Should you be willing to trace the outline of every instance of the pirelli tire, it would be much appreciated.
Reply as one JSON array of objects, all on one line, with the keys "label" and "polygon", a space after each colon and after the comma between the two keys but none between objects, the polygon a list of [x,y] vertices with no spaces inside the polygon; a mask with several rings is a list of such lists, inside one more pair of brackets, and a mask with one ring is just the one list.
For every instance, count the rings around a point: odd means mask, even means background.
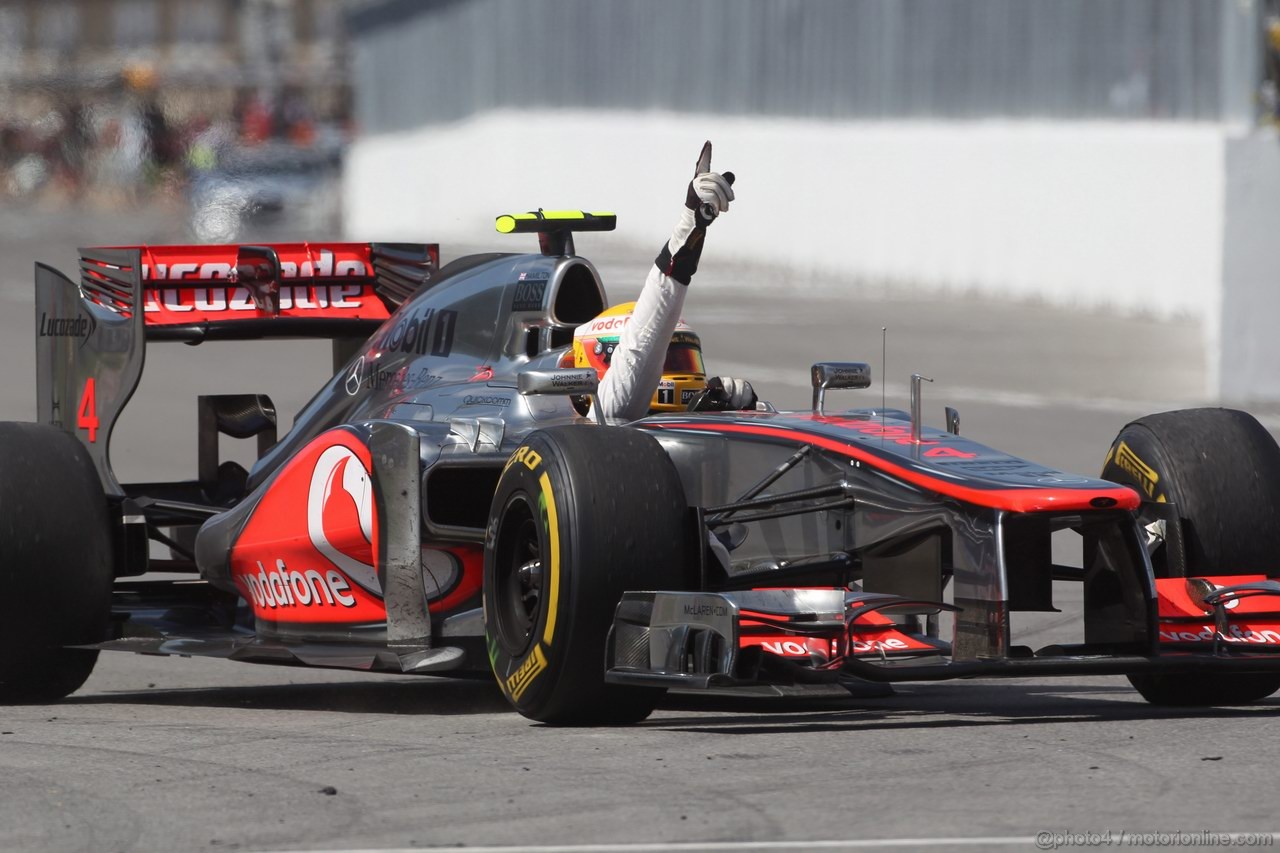
[{"label": "pirelli tire", "polygon": [[99,652],[68,647],[105,640],[109,617],[113,566],[113,541],[108,504],[92,461],[84,447],[70,434],[43,424],[0,422],[0,586],[5,592],[0,598],[0,704],[55,702],[78,689],[92,673]]},{"label": "pirelli tire", "polygon": [[484,608],[486,639],[492,669],[505,696],[523,716],[546,723],[575,725],[636,723],[650,714],[665,691],[604,683],[606,643],[616,606],[624,590],[683,589],[686,575],[686,503],[680,479],[669,457],[652,436],[631,428],[575,425],[533,432],[509,459],[499,481],[491,509],[484,562]]},{"label": "pirelli tire", "polygon": [[[1120,431],[1106,457],[1101,477],[1135,487],[1145,500],[1174,503],[1181,521],[1187,577],[1273,573],[1280,567],[1280,448],[1265,428],[1246,412],[1217,408],[1203,408],[1153,414],[1131,422]],[[1197,676],[1147,674],[1130,676],[1130,682],[1152,704],[1179,706],[1237,705],[1262,699],[1280,689],[1280,674],[1202,674]],[[1152,557],[1157,578],[1180,574],[1159,549]]]}]

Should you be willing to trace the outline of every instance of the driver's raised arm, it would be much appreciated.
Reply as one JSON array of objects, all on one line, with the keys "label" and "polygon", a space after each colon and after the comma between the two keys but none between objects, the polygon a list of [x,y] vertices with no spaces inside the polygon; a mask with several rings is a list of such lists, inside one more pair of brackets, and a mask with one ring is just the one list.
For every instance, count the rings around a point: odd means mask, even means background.
[{"label": "driver's raised arm", "polygon": [[601,381],[596,399],[606,417],[633,420],[645,416],[658,385],[668,347],[679,319],[689,283],[698,266],[707,228],[734,198],[733,173],[718,174],[710,171],[711,145],[708,141],[704,146],[688,189],[681,216],[670,239],[664,243],[648,275],[629,322],[623,328],[609,368]]}]

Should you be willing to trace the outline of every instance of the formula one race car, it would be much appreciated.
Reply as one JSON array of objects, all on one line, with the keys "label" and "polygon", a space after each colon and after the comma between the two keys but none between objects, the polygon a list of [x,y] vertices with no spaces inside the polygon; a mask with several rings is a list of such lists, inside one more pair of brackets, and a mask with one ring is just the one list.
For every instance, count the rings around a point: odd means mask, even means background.
[{"label": "formula one race car", "polygon": [[[646,718],[666,689],[1068,674],[1126,674],[1149,701],[1176,704],[1245,703],[1280,689],[1280,514],[1280,449],[1256,421],[1238,411],[1196,410],[1155,415],[1126,426],[1108,452],[1103,480],[1072,476],[963,439],[952,410],[945,431],[923,427],[915,392],[910,413],[878,409],[827,411],[827,395],[871,384],[866,363],[815,363],[811,411],[681,412],[610,425],[579,415],[598,378],[564,359],[574,330],[608,305],[596,268],[573,251],[573,231],[612,229],[609,214],[536,214],[499,218],[499,230],[539,234],[541,253],[469,255],[439,270],[437,246],[364,243],[82,249],[79,283],[36,265],[39,424],[2,423],[0,567],[0,700],[55,701],[83,684],[102,649],[438,675],[492,672],[510,703],[528,718],[557,723],[627,722]],[[198,479],[186,482],[120,484],[107,451],[115,422],[138,384],[149,345],[282,337],[332,338],[335,372],[278,440],[274,405],[261,394],[199,396]],[[1083,643],[1035,650],[1013,642],[1011,612],[1052,610],[1055,579],[1083,584]],[[251,469],[219,460],[219,436],[256,440],[260,455]],[[1062,530],[1082,540],[1081,566],[1056,564],[1050,542]]]}]

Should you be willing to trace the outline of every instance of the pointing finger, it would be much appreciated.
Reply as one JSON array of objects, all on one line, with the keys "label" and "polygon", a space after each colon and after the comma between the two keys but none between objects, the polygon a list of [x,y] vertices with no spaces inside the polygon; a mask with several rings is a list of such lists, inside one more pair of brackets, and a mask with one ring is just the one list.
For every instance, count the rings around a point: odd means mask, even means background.
[{"label": "pointing finger", "polygon": [[708,139],[704,144],[695,168],[695,177],[710,171],[710,167],[712,152],[712,144]]}]

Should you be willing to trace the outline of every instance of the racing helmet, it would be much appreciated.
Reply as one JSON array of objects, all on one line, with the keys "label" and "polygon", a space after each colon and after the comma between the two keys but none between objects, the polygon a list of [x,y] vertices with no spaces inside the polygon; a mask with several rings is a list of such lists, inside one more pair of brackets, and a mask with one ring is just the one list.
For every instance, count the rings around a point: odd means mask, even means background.
[{"label": "racing helmet", "polygon": [[[693,329],[682,320],[677,324],[668,347],[659,384],[650,406],[650,412],[680,412],[685,410],[690,402],[706,388],[706,373],[702,357],[700,338]],[[623,328],[630,321],[636,302],[627,302],[611,307],[589,322],[578,327],[575,331],[572,347],[574,366],[581,368],[594,368],[601,380],[609,368]]]}]

